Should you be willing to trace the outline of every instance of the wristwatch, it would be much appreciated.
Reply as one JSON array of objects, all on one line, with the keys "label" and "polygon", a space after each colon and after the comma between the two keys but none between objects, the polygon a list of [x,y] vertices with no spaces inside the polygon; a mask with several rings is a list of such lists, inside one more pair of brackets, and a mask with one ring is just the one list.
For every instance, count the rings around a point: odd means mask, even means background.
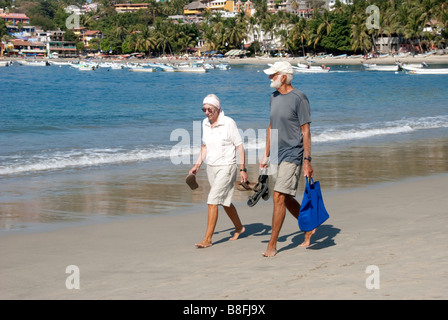
[{"label": "wristwatch", "polygon": [[311,155],[310,157],[305,157],[302,159],[307,160],[308,160],[310,163],[312,159]]},{"label": "wristwatch", "polygon": [[247,173],[247,169],[245,167],[244,169],[240,169],[240,173],[241,172],[243,171]]}]

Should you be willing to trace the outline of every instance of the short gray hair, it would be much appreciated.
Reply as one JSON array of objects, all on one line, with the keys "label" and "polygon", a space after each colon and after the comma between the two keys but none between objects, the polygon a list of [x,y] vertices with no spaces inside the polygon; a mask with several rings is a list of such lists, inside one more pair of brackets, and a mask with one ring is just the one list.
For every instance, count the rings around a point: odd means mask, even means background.
[{"label": "short gray hair", "polygon": [[286,75],[286,78],[285,83],[287,84],[291,84],[293,78],[293,74],[287,73],[279,73],[282,75]]}]

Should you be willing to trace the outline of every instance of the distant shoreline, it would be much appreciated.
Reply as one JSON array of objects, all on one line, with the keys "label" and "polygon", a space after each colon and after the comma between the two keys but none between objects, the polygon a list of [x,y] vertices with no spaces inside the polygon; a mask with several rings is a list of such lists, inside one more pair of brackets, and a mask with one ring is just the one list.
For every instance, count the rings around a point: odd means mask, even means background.
[{"label": "distant shoreline", "polygon": [[[425,62],[429,64],[448,64],[448,55],[431,55],[429,56],[418,56],[396,57],[373,58],[369,59],[359,58],[315,57],[306,58],[300,57],[283,58],[259,57],[254,57],[236,58],[232,57],[214,58],[201,57],[177,58],[162,57],[141,59],[134,59],[136,58],[118,60],[107,58],[101,60],[108,61],[142,63],[154,62],[163,63],[184,63],[197,61],[199,59],[228,62],[229,64],[236,65],[250,64],[255,65],[265,65],[279,61],[288,61],[293,65],[297,65],[297,63],[309,63],[313,65],[360,65],[364,63],[371,64],[394,64],[398,62],[401,63],[420,63]],[[81,58],[63,58],[59,59],[53,59],[57,61],[71,61],[86,60]],[[5,57],[1,60],[9,60],[13,61],[22,60],[25,58],[7,58]],[[53,60],[51,59],[35,59],[38,60]],[[100,59],[95,59],[99,61]]]}]

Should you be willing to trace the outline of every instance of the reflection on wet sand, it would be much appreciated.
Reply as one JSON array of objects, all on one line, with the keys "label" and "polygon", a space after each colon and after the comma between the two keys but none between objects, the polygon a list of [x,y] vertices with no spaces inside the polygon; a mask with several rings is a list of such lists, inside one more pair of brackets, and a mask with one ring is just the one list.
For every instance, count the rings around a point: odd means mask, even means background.
[{"label": "reflection on wet sand", "polygon": [[[129,166],[109,168],[92,168],[65,173],[50,173],[32,177],[24,177],[8,178],[0,187],[0,229],[16,229],[25,228],[28,223],[52,223],[85,221],[95,217],[169,213],[181,213],[191,210],[198,205],[206,212],[206,202],[209,186],[204,167],[200,170],[197,176],[199,188],[193,191],[189,189],[185,182],[185,178],[191,166],[187,165],[174,166],[167,161],[155,168],[153,163],[141,163]],[[374,183],[395,181],[407,178],[448,172],[448,144],[446,138],[415,143],[389,144],[360,147],[349,147],[342,150],[313,154],[313,166],[316,180],[321,181],[322,188],[327,191],[348,188],[354,188]],[[234,203],[243,203],[251,193],[235,190]],[[248,166],[250,181],[256,182],[258,177],[258,166],[253,164]],[[302,185],[297,198],[301,198],[305,178],[300,180]]]}]

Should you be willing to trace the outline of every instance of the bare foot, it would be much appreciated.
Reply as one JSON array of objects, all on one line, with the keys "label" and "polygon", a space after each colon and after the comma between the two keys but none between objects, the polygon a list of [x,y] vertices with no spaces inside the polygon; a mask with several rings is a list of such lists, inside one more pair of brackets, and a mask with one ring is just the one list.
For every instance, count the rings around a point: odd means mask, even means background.
[{"label": "bare foot", "polygon": [[303,243],[299,245],[301,246],[299,247],[308,247],[310,244],[311,236],[315,234],[316,230],[317,229],[313,229],[312,231],[305,232],[305,236],[304,234],[305,239]]},{"label": "bare foot", "polygon": [[211,247],[212,245],[212,243],[208,241],[204,240],[203,241],[197,244],[194,245],[198,248],[204,248]]},{"label": "bare foot", "polygon": [[271,248],[268,246],[267,250],[261,254],[265,257],[272,257],[276,255],[277,253],[277,252],[276,248]]},{"label": "bare foot", "polygon": [[244,233],[245,229],[244,225],[243,227],[237,230],[235,230],[235,232],[232,238],[229,239],[231,240],[237,240],[242,233]]}]

